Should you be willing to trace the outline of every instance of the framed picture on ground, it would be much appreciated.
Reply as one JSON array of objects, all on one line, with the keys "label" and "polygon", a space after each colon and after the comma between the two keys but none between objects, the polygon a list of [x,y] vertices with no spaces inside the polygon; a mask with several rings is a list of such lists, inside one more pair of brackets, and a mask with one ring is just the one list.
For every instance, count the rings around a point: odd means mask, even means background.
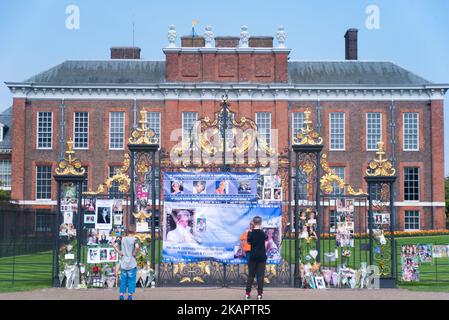
[{"label": "framed picture on ground", "polygon": [[319,289],[324,289],[326,288],[325,283],[324,277],[320,276],[316,276],[315,279],[316,288]]}]

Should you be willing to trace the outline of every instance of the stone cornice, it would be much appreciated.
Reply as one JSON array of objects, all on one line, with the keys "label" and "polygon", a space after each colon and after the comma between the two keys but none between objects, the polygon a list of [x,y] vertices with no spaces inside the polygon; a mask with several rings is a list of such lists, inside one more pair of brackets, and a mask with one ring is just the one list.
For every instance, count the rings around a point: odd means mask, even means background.
[{"label": "stone cornice", "polygon": [[154,100],[221,100],[222,93],[227,93],[231,100],[256,100],[269,101],[280,100],[297,101],[320,100],[324,101],[381,100],[443,100],[449,85],[397,86],[303,86],[292,84],[262,84],[228,83],[224,84],[216,83],[165,83],[150,85],[78,85],[74,86],[56,85],[37,85],[22,83],[6,83],[15,98],[42,99],[69,99],[92,100],[98,99],[105,100],[127,100],[131,99]]},{"label": "stone cornice", "polygon": [[256,48],[250,47],[246,48],[238,47],[234,48],[220,47],[213,47],[209,48],[205,47],[184,47],[168,48],[163,48],[164,54],[171,53],[210,53],[217,54],[224,53],[222,54],[237,53],[247,53],[251,54],[268,53],[272,54],[273,53],[282,53],[289,54],[291,51],[291,49],[285,48],[262,48],[258,47]]}]

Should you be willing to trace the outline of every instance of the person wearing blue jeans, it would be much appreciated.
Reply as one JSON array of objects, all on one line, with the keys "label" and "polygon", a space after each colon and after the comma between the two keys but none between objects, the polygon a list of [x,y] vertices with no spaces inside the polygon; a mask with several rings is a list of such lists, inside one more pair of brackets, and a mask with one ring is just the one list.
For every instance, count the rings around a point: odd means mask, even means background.
[{"label": "person wearing blue jeans", "polygon": [[139,246],[137,242],[136,243],[136,238],[128,234],[121,239],[120,247],[117,243],[114,246],[115,249],[121,257],[120,262],[120,269],[121,273],[120,280],[120,291],[119,300],[124,300],[124,294],[128,291],[128,300],[132,300],[135,291],[136,285],[136,279],[137,265],[136,256],[139,250]]}]

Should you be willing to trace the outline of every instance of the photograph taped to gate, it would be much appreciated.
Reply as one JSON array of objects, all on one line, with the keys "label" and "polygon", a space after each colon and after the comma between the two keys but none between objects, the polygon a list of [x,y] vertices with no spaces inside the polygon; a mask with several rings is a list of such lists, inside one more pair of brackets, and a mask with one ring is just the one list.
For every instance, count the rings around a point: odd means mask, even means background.
[{"label": "photograph taped to gate", "polygon": [[84,217],[84,224],[94,224],[95,222],[95,214],[85,214]]},{"label": "photograph taped to gate", "polygon": [[111,230],[112,228],[113,217],[112,216],[112,209],[114,201],[115,200],[97,200],[96,215],[95,228],[100,229]]},{"label": "photograph taped to gate", "polygon": [[90,212],[95,212],[96,198],[90,198],[88,199],[87,200],[85,206],[86,210]]},{"label": "photograph taped to gate", "polygon": [[123,201],[120,199],[115,199],[113,203],[112,212],[115,214],[122,214],[123,212]]},{"label": "photograph taped to gate", "polygon": [[165,241],[175,242],[180,243],[195,243],[193,232],[193,222],[195,218],[195,209],[185,208],[187,209],[175,209],[171,210],[169,209],[166,213],[166,217],[167,221],[166,228]]},{"label": "photograph taped to gate", "polygon": [[90,264],[98,263],[99,261],[99,248],[89,248],[88,251],[87,262]]},{"label": "photograph taped to gate", "polygon": [[63,222],[64,220],[64,224],[72,224],[73,222],[73,212],[71,211],[65,211],[63,215],[64,217]]},{"label": "photograph taped to gate", "polygon": [[123,215],[121,214],[114,214],[114,226],[119,226],[123,224]]},{"label": "photograph taped to gate", "polygon": [[62,197],[60,198],[64,199],[75,200],[76,202],[77,196],[77,186],[74,184],[70,182],[68,183],[64,183],[62,186]]}]

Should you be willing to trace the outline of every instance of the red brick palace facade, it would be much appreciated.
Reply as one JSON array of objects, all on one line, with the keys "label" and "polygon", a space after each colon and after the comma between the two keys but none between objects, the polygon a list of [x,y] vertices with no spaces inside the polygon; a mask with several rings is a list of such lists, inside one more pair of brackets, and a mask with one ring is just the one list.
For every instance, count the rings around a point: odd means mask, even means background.
[{"label": "red brick palace facade", "polygon": [[147,110],[149,122],[159,135],[162,147],[168,151],[179,141],[170,136],[175,129],[187,130],[194,120],[208,116],[212,118],[219,108],[222,94],[228,94],[232,109],[239,118],[243,116],[253,119],[268,140],[276,139],[270,130],[277,130],[278,151],[286,149],[290,140],[289,129],[293,132],[301,126],[305,109],[311,109],[314,123],[324,139],[329,163],[344,180],[357,188],[365,188],[364,173],[367,163],[374,158],[378,140],[385,141],[387,155],[393,159],[398,175],[396,186],[397,229],[445,229],[443,99],[448,86],[431,83],[391,62],[357,60],[357,31],[351,28],[346,34],[346,61],[289,61],[291,50],[285,47],[285,33],[281,27],[275,37],[251,37],[244,28],[240,37],[213,37],[209,28],[203,36],[181,37],[181,47],[176,42],[176,30],[171,26],[169,33],[169,45],[163,49],[165,61],[140,60],[140,48],[111,48],[111,59],[92,61],[66,61],[23,82],[7,84],[13,96],[12,119],[12,197],[19,205],[46,208],[56,205],[56,186],[51,175],[64,150],[65,143],[69,137],[74,137],[76,153],[88,170],[88,188],[93,190],[108,177],[113,167],[121,164],[129,135],[138,120],[139,110]]}]

